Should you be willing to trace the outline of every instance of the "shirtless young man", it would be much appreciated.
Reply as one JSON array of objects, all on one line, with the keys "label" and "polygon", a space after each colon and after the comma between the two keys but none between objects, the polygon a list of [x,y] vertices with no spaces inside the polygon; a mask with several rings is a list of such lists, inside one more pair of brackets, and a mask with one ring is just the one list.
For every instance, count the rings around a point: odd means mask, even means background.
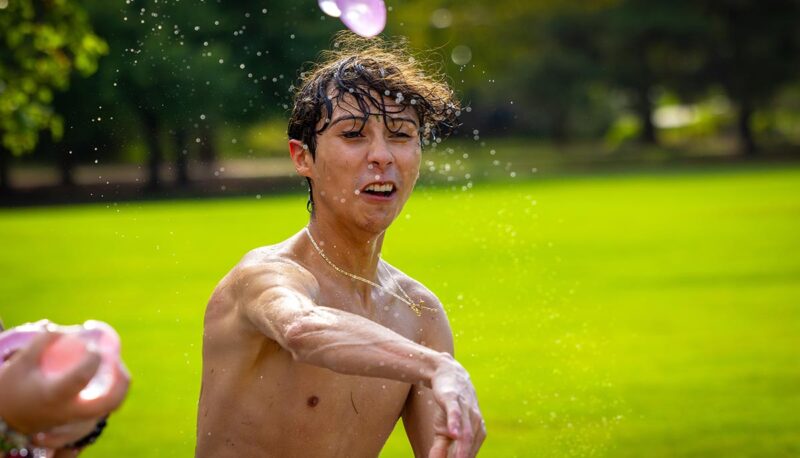
[{"label": "shirtless young man", "polygon": [[421,66],[397,46],[345,38],[336,51],[323,56],[324,62],[303,77],[289,125],[289,150],[297,172],[308,179],[312,212],[308,226],[282,243],[252,250],[223,278],[210,299],[205,316],[202,387],[199,405],[197,457],[363,457],[376,458],[401,415],[416,457],[475,457],[486,435],[475,392],[466,370],[453,358],[453,336],[441,303],[426,287],[380,259],[385,232],[410,196],[420,171],[421,144],[454,125],[458,108],[450,90],[438,79],[423,75]]}]

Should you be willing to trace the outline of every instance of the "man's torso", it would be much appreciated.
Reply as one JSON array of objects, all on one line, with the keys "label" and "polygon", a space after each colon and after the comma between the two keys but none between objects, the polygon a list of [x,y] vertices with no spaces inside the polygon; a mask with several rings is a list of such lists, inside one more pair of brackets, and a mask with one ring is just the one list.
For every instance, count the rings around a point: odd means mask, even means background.
[{"label": "man's torso", "polygon": [[[384,379],[344,375],[325,369],[294,361],[290,353],[262,334],[249,322],[237,303],[236,279],[233,273],[225,277],[214,292],[207,309],[204,328],[203,377],[198,422],[197,457],[253,456],[264,457],[376,457],[400,416],[410,388],[409,384]],[[313,298],[317,304],[340,309],[364,316],[419,344],[422,337],[422,324],[414,313],[390,294],[375,288],[366,300],[355,294],[342,293],[341,282],[357,281],[347,278],[315,275],[319,282],[319,297]],[[274,261],[297,262],[283,244],[253,251],[240,264],[255,264]],[[402,284],[411,281],[396,270],[382,269],[382,284],[395,286],[389,275]]]}]

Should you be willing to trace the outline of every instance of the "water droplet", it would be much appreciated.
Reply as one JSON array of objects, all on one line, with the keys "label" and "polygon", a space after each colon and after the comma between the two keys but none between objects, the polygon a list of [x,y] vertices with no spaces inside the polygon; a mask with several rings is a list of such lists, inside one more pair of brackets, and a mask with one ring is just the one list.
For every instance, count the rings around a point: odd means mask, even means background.
[{"label": "water droplet", "polygon": [[465,65],[471,61],[472,57],[472,53],[471,49],[467,46],[463,45],[459,45],[452,49],[451,58],[454,63],[458,65]]},{"label": "water droplet", "polygon": [[453,15],[447,8],[441,8],[436,10],[431,14],[430,21],[432,25],[436,28],[443,29],[449,27],[452,23],[453,19]]}]

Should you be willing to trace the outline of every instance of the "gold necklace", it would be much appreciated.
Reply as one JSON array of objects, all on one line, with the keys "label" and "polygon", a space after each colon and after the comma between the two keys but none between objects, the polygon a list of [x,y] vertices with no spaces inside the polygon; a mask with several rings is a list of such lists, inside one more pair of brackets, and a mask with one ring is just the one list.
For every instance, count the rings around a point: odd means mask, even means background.
[{"label": "gold necklace", "polygon": [[351,273],[339,267],[328,258],[312,236],[307,226],[304,230],[316,251],[333,269],[342,274],[349,277],[360,281],[382,290],[388,293],[407,305],[414,311],[417,316],[421,316],[422,309],[433,310],[435,309],[421,305],[425,303],[421,299],[418,303],[412,300],[406,292],[394,278],[384,265],[384,268],[395,285],[402,293],[404,298],[389,289],[377,283],[370,280]]}]

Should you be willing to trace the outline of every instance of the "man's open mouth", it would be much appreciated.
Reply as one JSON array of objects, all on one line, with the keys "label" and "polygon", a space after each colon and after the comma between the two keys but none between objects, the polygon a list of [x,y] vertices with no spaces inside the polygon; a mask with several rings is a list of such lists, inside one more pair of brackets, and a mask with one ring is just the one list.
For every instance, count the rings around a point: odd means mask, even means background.
[{"label": "man's open mouth", "polygon": [[392,183],[372,183],[363,188],[362,192],[368,194],[377,196],[388,197],[392,195],[396,192],[396,186]]}]

